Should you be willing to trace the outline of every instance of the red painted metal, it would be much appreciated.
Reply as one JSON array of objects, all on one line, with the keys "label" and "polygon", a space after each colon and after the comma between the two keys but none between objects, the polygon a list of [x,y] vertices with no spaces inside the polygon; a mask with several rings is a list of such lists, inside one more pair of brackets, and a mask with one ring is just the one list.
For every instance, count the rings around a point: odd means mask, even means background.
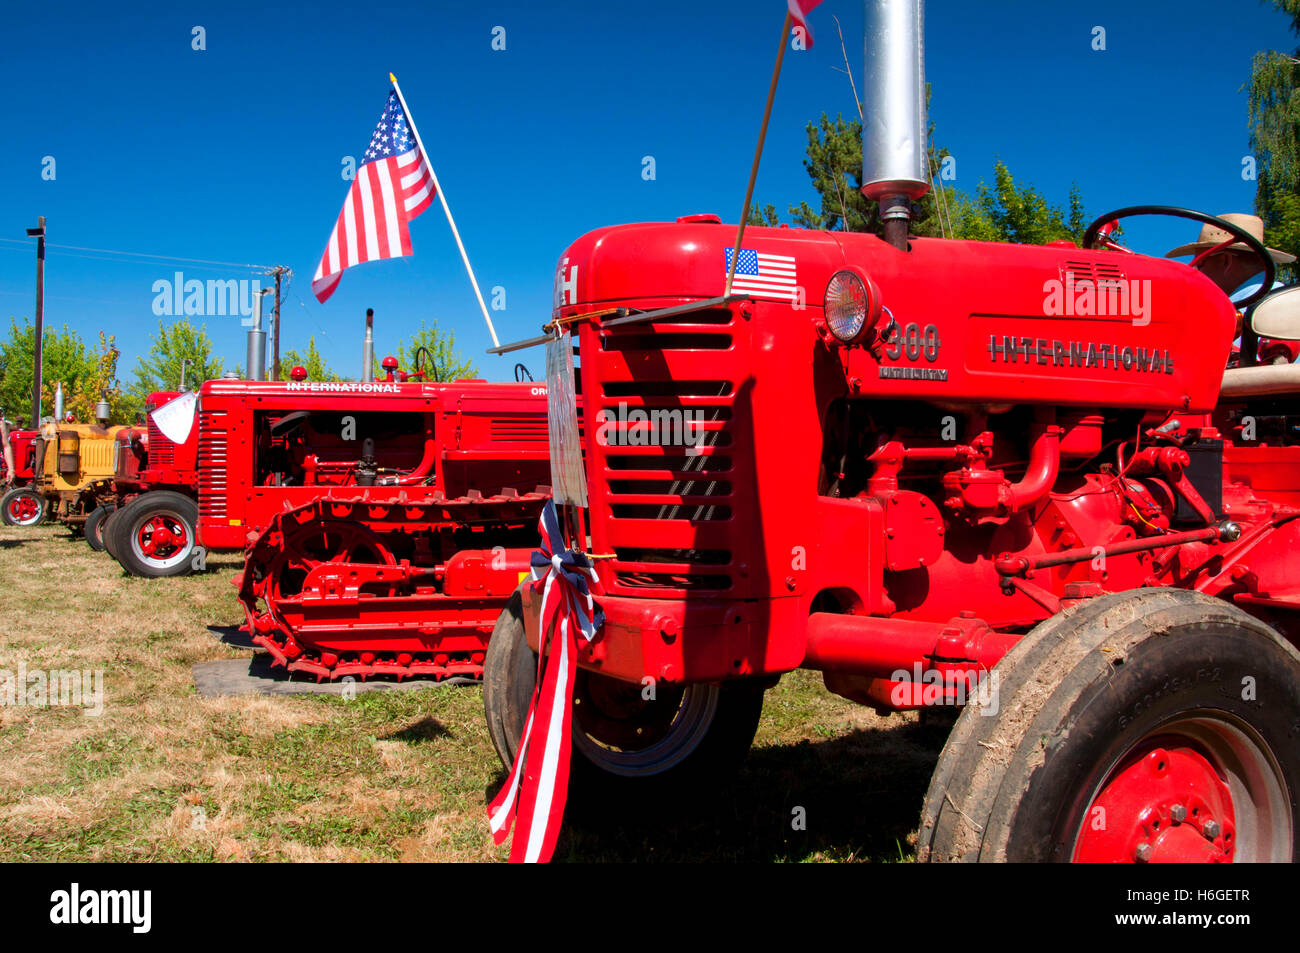
[{"label": "red painted metal", "polygon": [[198,482],[196,454],[198,442],[198,427],[192,427],[185,443],[177,445],[164,436],[153,421],[151,412],[181,395],[177,392],[151,392],[146,401],[146,426],[131,428],[118,433],[117,465],[113,482],[114,501],[120,506],[151,490],[170,490],[196,498]]},{"label": "red painted metal", "polygon": [[9,474],[7,461],[0,454],[0,484],[9,487],[21,487],[29,484],[34,480],[35,452],[35,439],[40,436],[38,431],[26,430],[8,430],[9,439],[14,461],[14,474]]},{"label": "red painted metal", "polygon": [[1099,863],[1162,862],[1166,863],[1197,862],[1229,863],[1234,858],[1236,819],[1232,794],[1207,752],[1187,739],[1175,737],[1150,740],[1131,753],[1106,781],[1089,806],[1073,857],[1073,861]]},{"label": "red painted metal", "polygon": [[[757,228],[746,231],[746,247],[793,260],[799,288],[792,301],[759,298],[646,323],[609,324],[621,309],[642,311],[716,298],[735,229],[705,221],[611,227],[584,235],[564,253],[556,297],[559,316],[596,315],[577,323],[585,432],[611,436],[586,447],[591,551],[598,556],[599,596],[607,621],[598,640],[579,649],[582,667],[636,683],[646,676],[677,683],[776,675],[802,666],[821,669],[831,690],[880,707],[899,707],[895,670],[989,669],[1026,631],[1063,607],[1098,594],[1152,585],[1191,588],[1235,601],[1295,639],[1300,636],[1294,552],[1300,551],[1300,446],[1292,417],[1243,433],[1243,407],[1219,406],[1218,392],[1237,322],[1232,304],[1207,277],[1179,262],[1061,243],[1040,247],[917,238],[902,252],[871,235]],[[844,346],[821,334],[823,289],[844,268],[871,279],[882,316],[860,345]],[[629,411],[685,416],[701,438],[693,445],[644,439]],[[1142,314],[1110,311],[1105,297],[1122,286],[1142,293]],[[535,645],[534,605],[525,592],[525,622]],[[1088,296],[1061,302],[1060,288],[1084,289]]]},{"label": "red painted metal", "polygon": [[201,389],[198,432],[200,543],[209,550],[244,549],[246,567],[236,582],[254,641],[268,649],[277,664],[319,678],[387,676],[478,677],[495,620],[527,568],[549,475],[545,388],[537,384],[438,383],[395,380],[361,383],[208,381]]},{"label": "red painted metal", "polygon": [[36,517],[40,511],[40,502],[28,496],[20,496],[9,501],[8,505],[10,518],[15,525],[24,525]]},{"label": "red painted metal", "polygon": [[148,557],[164,560],[175,555],[179,550],[188,550],[191,544],[188,531],[183,523],[166,515],[156,515],[144,522],[137,530],[137,542],[142,552]]}]

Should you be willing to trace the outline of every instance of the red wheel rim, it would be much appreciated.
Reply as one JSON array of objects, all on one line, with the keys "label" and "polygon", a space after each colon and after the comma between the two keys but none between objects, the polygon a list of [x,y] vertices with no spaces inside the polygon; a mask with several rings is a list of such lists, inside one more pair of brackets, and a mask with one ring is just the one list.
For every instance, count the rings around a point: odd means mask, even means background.
[{"label": "red wheel rim", "polygon": [[169,567],[184,559],[191,547],[190,532],[185,521],[176,514],[168,512],[159,512],[150,515],[137,525],[132,540],[132,547],[139,558],[164,568]]},{"label": "red wheel rim", "polygon": [[1290,860],[1293,838],[1290,799],[1281,770],[1268,748],[1250,728],[1223,712],[1206,712],[1181,718],[1145,735],[1115,762],[1095,791],[1081,822],[1071,859],[1076,862],[1105,863],[1213,863]]},{"label": "red wheel rim", "polygon": [[39,502],[32,495],[23,494],[12,499],[9,504],[9,515],[11,520],[18,525],[26,525],[39,517],[41,509]]},{"label": "red wheel rim", "polygon": [[1085,825],[1074,854],[1075,862],[1231,862],[1235,849],[1235,816],[1231,791],[1204,752],[1178,738],[1153,739],[1140,745],[1109,778],[1089,808]]}]

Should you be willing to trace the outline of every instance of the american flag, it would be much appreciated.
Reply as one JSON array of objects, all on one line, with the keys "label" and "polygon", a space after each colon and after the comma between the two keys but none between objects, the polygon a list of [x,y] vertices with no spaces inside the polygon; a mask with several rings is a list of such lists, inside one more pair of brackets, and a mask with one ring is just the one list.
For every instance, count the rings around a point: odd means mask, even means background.
[{"label": "american flag", "polygon": [[510,856],[512,862],[546,862],[552,858],[566,803],[572,745],[572,718],[579,637],[590,643],[604,624],[604,612],[592,596],[587,582],[598,578],[589,558],[575,548],[568,548],[553,500],[548,500],[539,521],[541,545],[530,559],[532,590],[540,594],[538,675],[514,762],[504,785],[488,807],[490,827],[495,843],[500,844],[514,831]]},{"label": "american flag", "polygon": [[[747,293],[757,297],[775,298],[794,302],[797,292],[796,259],[789,256],[760,253],[754,250],[741,248],[731,289],[735,293]],[[724,278],[730,270],[734,249],[730,248],[725,250]]]},{"label": "american flag", "polygon": [[807,24],[807,14],[822,2],[822,0],[788,0],[788,7],[794,26],[803,29],[806,39],[806,48],[810,49],[813,45],[813,35]]},{"label": "american flag", "polygon": [[412,254],[408,224],[430,206],[435,194],[435,186],[428,161],[417,145],[410,122],[400,103],[396,90],[392,89],[378,124],[363,156],[312,282],[313,293],[322,304],[333,294],[344,269],[361,263]]}]

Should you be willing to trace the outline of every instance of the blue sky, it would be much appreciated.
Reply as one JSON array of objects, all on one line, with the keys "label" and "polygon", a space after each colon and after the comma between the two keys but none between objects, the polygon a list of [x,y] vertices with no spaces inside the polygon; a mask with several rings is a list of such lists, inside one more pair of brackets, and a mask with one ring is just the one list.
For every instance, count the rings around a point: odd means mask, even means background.
[{"label": "blue sky", "polygon": [[[425,319],[437,319],[488,378],[509,378],[514,359],[485,356],[490,342],[445,221],[437,204],[412,225],[413,257],[352,268],[326,306],[311,296],[309,283],[347,189],[340,162],[364,149],[396,72],[484,289],[505,287],[507,309],[493,315],[503,341],[531,335],[548,319],[554,263],[569,242],[596,226],[706,212],[738,218],[783,12],[783,0],[521,3],[179,3],[10,4],[0,15],[0,292],[0,320],[33,312],[33,248],[16,243],[45,214],[53,244],[239,263],[286,264],[296,271],[284,309],[283,347],[302,347],[312,333],[336,370],[357,372],[364,308],[374,306],[380,355]],[[1216,213],[1251,210],[1255,185],[1240,176],[1247,140],[1244,82],[1257,49],[1296,47],[1283,15],[1257,0],[1128,0],[1124,2],[930,0],[927,6],[927,64],[937,141],[957,156],[957,186],[972,191],[998,157],[1057,203],[1077,180],[1091,214],[1140,202],[1176,204]],[[254,278],[255,270],[136,259],[51,247],[47,263],[46,320],[94,339],[100,329],[117,336],[125,382],[157,326],[152,285],[161,278]],[[787,55],[755,198],[778,206],[816,198],[802,167],[806,122],[823,112],[855,112],[832,17],[841,19],[855,76],[861,67],[861,2],[828,0],[813,13],[814,49]],[[1192,238],[1197,226],[1170,220],[1127,228],[1132,247],[1156,254]],[[244,359],[238,317],[209,317],[205,323],[228,367]],[[207,50],[191,50],[191,29],[204,26]],[[1091,49],[1093,27],[1106,28],[1106,51]],[[490,47],[495,26],[505,27],[506,51]],[[45,155],[56,159],[56,179],[40,177]],[[642,179],[642,157],[655,158],[656,179]]]}]

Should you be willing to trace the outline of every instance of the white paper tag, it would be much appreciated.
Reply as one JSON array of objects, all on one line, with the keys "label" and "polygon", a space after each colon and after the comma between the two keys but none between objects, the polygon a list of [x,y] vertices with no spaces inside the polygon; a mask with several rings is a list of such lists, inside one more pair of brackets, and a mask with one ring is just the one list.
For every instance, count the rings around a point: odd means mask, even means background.
[{"label": "white paper tag", "polygon": [[155,409],[150,415],[154,423],[165,438],[178,445],[185,443],[192,429],[197,407],[197,395],[194,391],[182,394],[160,407]]}]

